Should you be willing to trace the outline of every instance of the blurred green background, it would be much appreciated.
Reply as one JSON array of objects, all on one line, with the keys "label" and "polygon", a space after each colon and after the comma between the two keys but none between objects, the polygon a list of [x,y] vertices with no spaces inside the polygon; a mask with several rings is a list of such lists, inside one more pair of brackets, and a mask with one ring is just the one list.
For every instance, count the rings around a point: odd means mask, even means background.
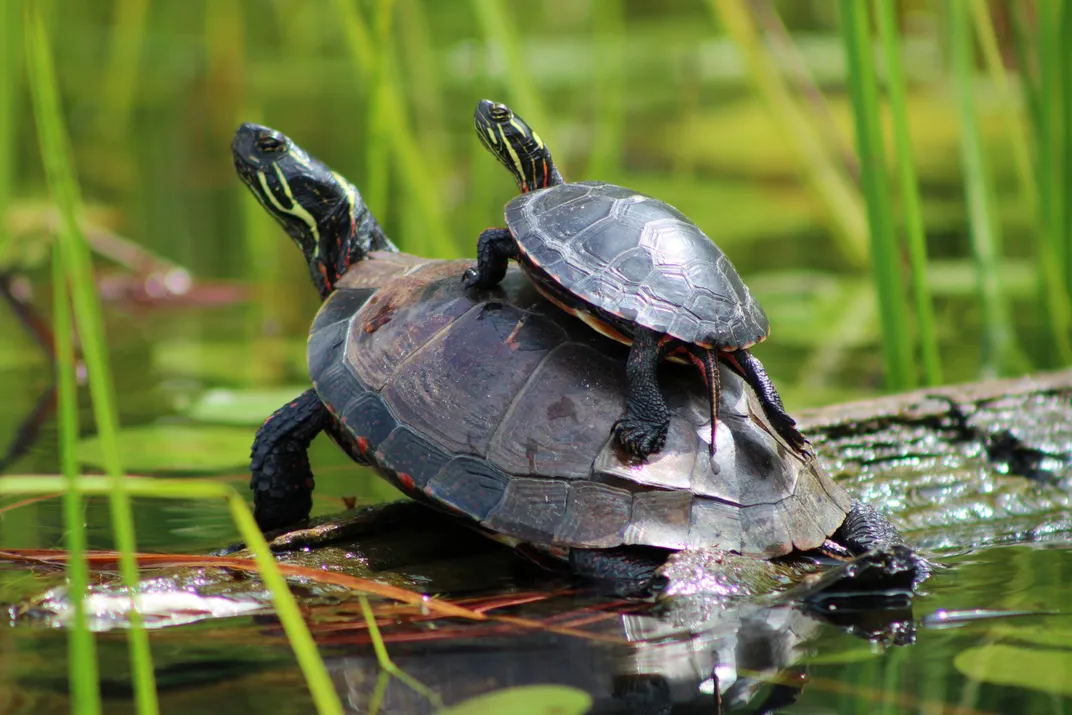
[{"label": "blurred green background", "polygon": [[[472,133],[471,110],[483,96],[507,101],[547,139],[568,179],[603,178],[656,196],[682,209],[726,251],[771,317],[772,338],[757,349],[792,410],[877,393],[884,387],[879,311],[874,291],[839,9],[833,0],[729,2],[694,0],[471,0],[197,1],[103,0],[91,2],[43,2],[91,241],[114,234],[188,270],[201,289],[248,287],[249,303],[216,302],[206,311],[196,290],[161,305],[107,292],[109,275],[144,277],[158,267],[98,258],[125,425],[186,409],[204,387],[295,386],[305,381],[302,344],[318,302],[298,253],[234,177],[228,142],[240,121],[259,121],[281,130],[355,182],[401,249],[430,256],[472,256],[478,231],[501,222],[502,205],[517,192],[510,177],[483,149]],[[969,229],[947,2],[916,0],[897,4],[912,150],[920,187],[936,327],[945,382],[1016,373],[1061,365],[1039,296],[1039,212],[1024,189],[1013,137],[1031,125],[1017,68],[1023,63],[1045,82],[1035,42],[1052,2],[977,3],[1005,74],[988,69],[985,41],[974,49],[971,85],[999,235],[991,279],[1012,328],[1003,350],[988,341]],[[47,239],[52,221],[23,66],[19,2],[5,2],[0,23],[3,87],[0,108],[0,207],[5,205],[0,263],[35,306],[47,309]],[[11,366],[3,391],[25,406],[42,374],[31,343],[5,311],[0,362]],[[772,69],[793,113],[765,85],[756,63]],[[884,115],[891,171],[895,152]],[[885,76],[876,45],[877,75]]]}]

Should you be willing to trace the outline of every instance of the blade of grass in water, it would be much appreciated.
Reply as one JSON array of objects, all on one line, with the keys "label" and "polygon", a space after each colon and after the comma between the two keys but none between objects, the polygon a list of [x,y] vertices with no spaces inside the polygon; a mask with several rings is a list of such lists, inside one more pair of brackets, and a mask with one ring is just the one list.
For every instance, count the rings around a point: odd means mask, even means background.
[{"label": "blade of grass in water", "polygon": [[363,616],[367,625],[370,639],[380,668],[400,680],[416,692],[423,696],[439,710],[443,707],[442,699],[436,693],[394,664],[388,654],[376,622],[376,617],[373,612],[366,596],[360,594],[359,601]]},{"label": "blade of grass in water", "polygon": [[[340,715],[344,712],[336,690],[295,599],[248,507],[232,486],[222,483],[188,479],[139,478],[127,478],[125,489],[129,494],[153,498],[226,501],[238,532],[252,553],[262,579],[271,594],[278,617],[308,684],[318,713],[322,715]],[[0,494],[46,494],[66,491],[67,483],[62,477],[33,475],[21,477],[0,477]],[[82,494],[110,494],[114,488],[111,478],[81,477]]]},{"label": "blade of grass in water", "polygon": [[1016,359],[1013,335],[997,278],[996,264],[999,259],[1001,242],[991,205],[991,192],[975,112],[972,87],[974,77],[972,62],[971,28],[966,3],[953,3],[950,7],[950,46],[962,146],[961,154],[969,216],[970,244],[977,275],[979,308],[982,316],[984,373],[997,374],[1011,366]]},{"label": "blade of grass in water", "polygon": [[[28,74],[42,156],[51,193],[60,213],[60,226],[55,250],[60,251],[64,269],[70,283],[76,323],[86,363],[94,414],[111,486],[109,494],[116,544],[119,550],[123,580],[133,595],[138,579],[134,525],[129,496],[125,491],[117,435],[117,418],[102,324],[87,246],[78,225],[77,217],[80,200],[72,166],[47,33],[36,4],[32,2],[26,9],[26,42]],[[138,713],[152,715],[159,711],[149,642],[139,614],[133,608],[129,636],[132,678]]]},{"label": "blade of grass in water", "polygon": [[932,386],[942,383],[940,356],[933,314],[933,305],[927,277],[927,258],[926,239],[908,126],[904,79],[901,65],[900,40],[893,0],[876,0],[875,7],[886,65],[887,79],[887,93],[892,124],[896,162],[898,171],[899,189],[905,227],[916,317],[916,328],[919,341],[925,384]]},{"label": "blade of grass in water", "polygon": [[[1016,171],[1024,201],[1030,216],[1038,215],[1039,207],[1038,189],[1032,167],[1024,118],[1009,82],[986,0],[971,0],[972,16],[989,73],[1000,97],[999,104],[1003,109],[1007,133],[1011,146]],[[1044,229],[1033,232],[1036,243],[1035,251],[1039,280],[1039,292],[1054,358],[1051,362],[1060,365],[1072,363],[1072,347],[1069,340],[1069,332],[1072,325],[1072,308],[1067,290],[1068,279],[1062,277],[1060,267],[1053,256]],[[1030,81],[1024,74],[1021,81]],[[1070,76],[1065,72],[1066,82]]]},{"label": "blade of grass in water", "polygon": [[21,25],[18,13],[20,4],[14,2],[0,3],[0,268],[15,255],[15,250],[7,244],[10,238],[6,230],[6,215],[12,191],[18,153],[14,147],[16,120],[21,104],[18,100],[20,83],[21,69],[19,48],[21,44]]},{"label": "blade of grass in water", "polygon": [[521,41],[515,28],[508,17],[506,8],[500,0],[472,0],[473,11],[482,29],[487,45],[499,47],[505,60],[507,80],[503,88],[511,105],[553,150],[558,145],[554,140],[555,131],[523,54]]},{"label": "blade of grass in water", "polygon": [[101,98],[101,112],[98,126],[101,133],[114,141],[125,137],[137,84],[138,72],[145,33],[145,24],[150,0],[115,0],[112,22],[112,33],[109,44],[109,56]]},{"label": "blade of grass in water", "polygon": [[884,362],[888,390],[906,390],[915,386],[913,343],[907,324],[902,272],[889,199],[889,189],[884,156],[881,120],[873,62],[867,3],[856,0],[839,0],[841,31],[845,43],[849,85],[853,108],[858,151],[861,165],[861,177],[865,193],[871,241],[871,259],[879,306]]},{"label": "blade of grass in water", "polygon": [[623,141],[625,70],[626,66],[624,13],[621,0],[602,0],[593,7],[593,21],[595,25],[593,52],[595,85],[593,91],[595,110],[594,132],[591,152],[586,175],[613,182],[619,176]]},{"label": "blade of grass in water", "polygon": [[101,712],[101,705],[95,640],[86,623],[85,597],[89,584],[88,566],[85,558],[86,542],[84,506],[80,487],[76,452],[79,434],[75,360],[69,298],[62,258],[59,251],[53,252],[53,328],[57,386],[57,412],[60,462],[66,485],[63,496],[64,536],[68,557],[67,566],[68,590],[72,611],[72,620],[68,635],[69,677],[73,712],[79,715],[94,715]]},{"label": "blade of grass in water", "polygon": [[803,176],[825,212],[842,256],[853,266],[863,268],[868,263],[867,225],[859,194],[817,135],[793,99],[769,55],[762,47],[756,28],[744,4],[736,0],[707,0],[707,5],[713,18],[720,21],[743,55],[753,85],[767,105],[774,120],[786,132]]}]

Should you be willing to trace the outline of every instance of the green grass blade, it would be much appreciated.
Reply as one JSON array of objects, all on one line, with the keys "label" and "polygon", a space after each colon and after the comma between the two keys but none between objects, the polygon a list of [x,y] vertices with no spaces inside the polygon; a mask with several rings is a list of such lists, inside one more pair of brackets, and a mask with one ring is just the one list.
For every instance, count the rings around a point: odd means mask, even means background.
[{"label": "green grass blade", "polygon": [[[388,138],[408,199],[422,219],[423,230],[408,236],[402,243],[402,249],[421,254],[429,253],[428,248],[442,251],[454,245],[447,224],[436,177],[444,174],[423,151],[409,128],[405,105],[398,88],[400,83],[394,76],[394,61],[387,64],[392,75],[383,87],[383,111],[385,126],[389,127]],[[372,83],[376,69],[378,48],[355,0],[335,0],[336,15],[342,25],[358,82],[364,87]]]},{"label": "green grass blade", "polygon": [[[1064,283],[1067,290],[1072,286],[1072,209],[1067,206],[1070,187],[1072,187],[1072,52],[1069,45],[1072,40],[1072,3],[1067,1],[1060,3],[1061,14],[1058,45],[1062,64],[1058,68],[1058,72],[1062,79],[1061,96],[1062,105],[1060,126],[1063,127],[1062,148],[1060,156],[1063,165],[1057,189],[1063,197],[1061,203],[1064,208],[1061,243],[1064,253]],[[1065,363],[1072,362],[1067,353],[1061,357]]]},{"label": "green grass blade", "polygon": [[385,216],[388,206],[388,196],[390,176],[389,154],[390,146],[388,138],[391,128],[388,122],[387,111],[392,74],[390,66],[393,56],[393,36],[392,29],[395,1],[391,0],[377,0],[375,7],[376,38],[375,45],[378,49],[372,69],[372,89],[369,95],[366,141],[364,148],[366,159],[366,172],[362,192],[366,202],[373,212]]},{"label": "green grass blade", "polygon": [[767,105],[772,116],[788,137],[804,179],[823,207],[842,255],[853,267],[864,268],[868,262],[867,225],[859,194],[847,177],[835,157],[831,155],[793,99],[771,58],[761,45],[757,30],[744,4],[737,0],[706,0],[713,19],[720,22],[742,53],[753,85]]},{"label": "green grass blade", "polygon": [[593,7],[594,37],[594,77],[596,81],[593,90],[595,108],[594,135],[586,175],[613,182],[620,173],[625,121],[624,112],[625,76],[627,56],[625,50],[626,46],[624,12],[621,0],[602,0]]},{"label": "green grass blade", "polygon": [[1030,153],[1024,120],[1014,93],[1009,81],[986,0],[969,0],[973,22],[988,72],[1001,100],[1000,105],[1003,111],[1008,139],[1012,148],[1014,166],[1024,200],[1031,212],[1037,211],[1038,191],[1031,165]]},{"label": "green grass blade", "polygon": [[14,249],[7,244],[10,238],[6,231],[6,217],[16,174],[18,153],[15,149],[16,125],[21,105],[19,101],[22,69],[19,50],[21,42],[20,2],[10,1],[0,3],[0,269],[14,257]]},{"label": "green grass blade", "polygon": [[[274,606],[308,684],[319,715],[341,715],[344,711],[334,686],[296,601],[246,503],[229,484],[190,479],[132,478],[126,479],[125,488],[128,494],[152,498],[175,499],[223,500],[227,502],[238,532],[252,553],[262,579],[272,595]],[[69,487],[66,478],[42,475],[0,477],[0,495],[62,493]],[[110,494],[114,487],[111,478],[82,477],[80,485],[82,494]]]},{"label": "green grass blade", "polygon": [[912,158],[904,80],[901,63],[900,41],[894,0],[876,0],[875,6],[877,21],[884,53],[887,75],[887,93],[891,117],[901,202],[905,227],[916,318],[916,330],[919,343],[925,384],[932,386],[942,384],[940,356],[933,312],[933,305],[927,277],[927,256],[926,239],[917,178]]},{"label": "green grass blade", "polygon": [[982,318],[984,372],[997,373],[1011,366],[1016,359],[1014,337],[1001,293],[997,272],[1001,243],[998,225],[994,219],[989,182],[981,138],[976,120],[972,86],[974,79],[970,21],[966,3],[953,3],[950,7],[950,45],[961,137],[961,154],[969,216],[971,251],[977,274],[979,306]]},{"label": "green grass blade", "polygon": [[1031,122],[1036,131],[1042,126],[1037,66],[1034,55],[1029,51],[1029,47],[1034,45],[1035,38],[1028,28],[1024,15],[1026,11],[1025,3],[1017,2],[1010,7],[1012,45],[1015,54],[1021,93]]},{"label": "green grass blade", "polygon": [[68,590],[72,609],[72,621],[68,636],[69,675],[73,712],[83,715],[94,715],[101,712],[98,669],[94,636],[87,626],[84,600],[89,584],[88,564],[85,558],[86,544],[84,504],[80,489],[76,449],[79,437],[79,422],[73,337],[74,327],[71,320],[66,278],[60,253],[56,250],[53,255],[53,285],[54,289],[53,312],[57,383],[57,412],[60,465],[67,485],[63,495],[63,511],[65,526],[65,544],[69,557],[67,563]]},{"label": "green grass blade", "polygon": [[444,707],[442,701],[436,693],[394,664],[390,658],[376,622],[376,618],[366,596],[360,595],[359,601],[378,663],[382,670],[397,678],[429,701],[438,708]]},{"label": "green grass blade", "polygon": [[302,613],[248,507],[230,486],[212,484],[224,488],[233,519],[242,537],[252,552],[262,579],[272,595],[274,607],[308,685],[318,713],[322,715],[341,715],[344,711],[336,690],[314,640],[303,618]]},{"label": "green grass blade", "polygon": [[908,327],[900,259],[890,205],[888,180],[884,154],[881,121],[868,20],[868,4],[854,0],[839,0],[842,36],[845,42],[850,93],[853,107],[857,146],[861,164],[861,177],[865,194],[871,241],[871,260],[878,300],[887,388],[893,390],[910,389],[916,385],[912,339]]},{"label": "green grass blade", "polygon": [[[47,33],[36,4],[28,4],[26,15],[26,38],[27,64],[42,156],[51,193],[61,217],[56,248],[60,253],[70,285],[75,317],[87,368],[94,413],[112,487],[109,493],[114,528],[124,581],[132,590],[138,581],[134,525],[129,496],[124,488],[117,436],[117,418],[97,295],[87,245],[78,225],[77,217],[80,200],[70,156]],[[130,639],[132,679],[139,714],[152,715],[159,711],[149,642],[138,613],[132,608]]]},{"label": "green grass blade", "polygon": [[1063,125],[1065,112],[1064,85],[1060,72],[1064,64],[1061,52],[1067,52],[1067,41],[1060,36],[1061,24],[1060,12],[1062,3],[1051,0],[1039,0],[1037,7],[1040,84],[1040,98],[1038,136],[1038,167],[1044,230],[1053,259],[1059,264],[1063,282],[1067,255],[1072,248],[1064,241],[1065,209],[1063,158],[1065,151]]},{"label": "green grass blade", "polygon": [[432,159],[437,170],[451,166],[453,157],[452,130],[464,125],[466,115],[448,107],[443,80],[444,74],[449,74],[449,68],[441,66],[442,51],[430,26],[431,19],[424,0],[399,0],[395,26],[398,32],[399,59],[396,70],[406,78],[403,84],[409,105],[420,119],[422,148]]},{"label": "green grass blade", "polygon": [[[1008,78],[986,0],[971,0],[972,17],[988,71],[1001,99],[999,103],[1003,110],[1007,134],[1013,154],[1014,166],[1021,189],[1021,195],[1030,215],[1036,215],[1040,209],[1037,183],[1031,160],[1025,121]],[[1033,232],[1037,244],[1035,252],[1040,286],[1039,291],[1053,353],[1057,364],[1072,364],[1072,346],[1069,339],[1072,315],[1067,288],[1072,271],[1063,279],[1047,244],[1045,227]],[[1066,82],[1066,98],[1068,94],[1067,84],[1072,76],[1072,60],[1063,74]],[[1063,185],[1068,186],[1072,177],[1066,173]],[[1023,72],[1022,81],[1026,83],[1031,79]],[[1025,87],[1025,96],[1029,96],[1030,87]],[[1072,129],[1066,125],[1066,138]],[[1066,211],[1066,221],[1072,213]],[[1066,12],[1066,16],[1072,17],[1072,13]],[[1066,59],[1071,53],[1065,52]]]},{"label": "green grass blade", "polygon": [[120,140],[126,136],[136,88],[142,48],[144,43],[146,18],[148,14],[149,0],[115,0],[112,22],[112,34],[109,44],[109,55],[101,99],[101,112],[98,125],[100,133],[113,141]]},{"label": "green grass blade", "polygon": [[[523,57],[522,44],[518,33],[508,17],[506,8],[500,0],[472,0],[473,11],[482,29],[486,43],[501,50],[505,62],[508,79],[504,88],[510,104],[541,136],[552,151],[558,146],[554,139],[555,129],[529,69],[530,63]],[[477,104],[474,97],[473,105]]]}]

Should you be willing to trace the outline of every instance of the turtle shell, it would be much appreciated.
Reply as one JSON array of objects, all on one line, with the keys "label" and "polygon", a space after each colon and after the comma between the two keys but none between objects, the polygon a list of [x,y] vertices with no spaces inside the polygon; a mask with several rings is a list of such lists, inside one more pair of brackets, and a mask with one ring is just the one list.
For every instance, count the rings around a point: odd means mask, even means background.
[{"label": "turtle shell", "polygon": [[609,314],[693,344],[730,351],[745,348],[765,339],[769,332],[767,317],[739,276],[729,259],[695,224],[669,204],[619,186],[596,181],[562,184],[520,195],[507,204],[504,215],[525,259],[572,295]]},{"label": "turtle shell", "polygon": [[399,489],[418,500],[468,518],[487,531],[561,555],[571,547],[602,548],[639,544],[669,548],[714,547],[764,558],[817,547],[842,524],[852,500],[811,460],[801,460],[773,436],[754,395],[735,374],[724,370],[716,462],[708,455],[709,413],[706,395],[691,369],[667,366],[666,392],[672,416],[666,447],[643,464],[625,461],[610,437],[612,423],[624,408],[626,347],[603,337],[541,297],[518,269],[512,267],[498,289],[468,292],[456,278],[472,261],[436,261],[406,266],[396,256],[397,274],[366,301],[373,260],[354,265],[322,307],[312,327],[307,354],[315,389],[339,422],[337,440],[361,461],[367,461]]}]

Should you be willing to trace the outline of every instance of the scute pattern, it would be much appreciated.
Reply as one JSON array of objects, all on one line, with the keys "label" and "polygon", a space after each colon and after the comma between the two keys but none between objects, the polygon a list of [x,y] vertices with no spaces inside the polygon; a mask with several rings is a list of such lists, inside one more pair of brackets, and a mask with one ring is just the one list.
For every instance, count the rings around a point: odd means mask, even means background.
[{"label": "scute pattern", "polygon": [[692,222],[669,204],[624,188],[600,182],[585,182],[555,186],[518,196],[506,205],[506,220],[523,253],[564,288],[599,309],[690,343],[729,350],[746,348],[764,339],[770,330],[767,318],[724,253]]},{"label": "scute pattern", "polygon": [[497,289],[471,297],[457,279],[471,261],[432,262],[391,283],[355,313],[332,302],[349,299],[343,291],[327,299],[309,341],[309,368],[318,393],[348,432],[354,448],[398,488],[427,504],[467,517],[487,529],[540,546],[606,548],[634,544],[672,548],[713,547],[767,557],[815,547],[839,527],[852,503],[847,493],[811,462],[799,462],[774,439],[755,396],[734,373],[723,369],[717,456],[713,464],[708,451],[709,411],[702,383],[688,367],[667,365],[665,378],[672,419],[666,448],[643,464],[624,462],[610,436],[610,425],[624,407],[624,347],[599,335],[538,296],[533,287],[514,267]]}]

